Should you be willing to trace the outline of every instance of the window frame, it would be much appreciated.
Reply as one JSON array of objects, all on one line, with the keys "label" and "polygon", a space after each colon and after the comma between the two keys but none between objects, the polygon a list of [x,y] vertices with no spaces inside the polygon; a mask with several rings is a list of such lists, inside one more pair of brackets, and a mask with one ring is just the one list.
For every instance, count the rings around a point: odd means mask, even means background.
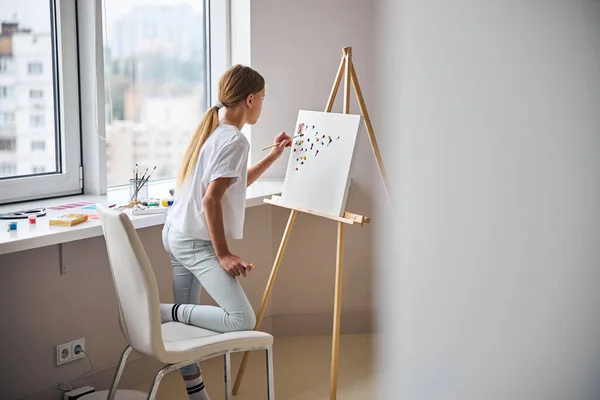
[{"label": "window frame", "polygon": [[[45,140],[35,139],[30,142],[30,151],[32,152],[41,151],[45,151],[46,149],[46,144]],[[36,146],[40,144],[42,144],[42,146]]]},{"label": "window frame", "polygon": [[[13,111],[0,111],[0,116],[4,117],[0,119],[0,127],[7,126],[11,126],[15,124],[15,112]],[[8,116],[11,118],[6,118]]]},{"label": "window frame", "polygon": [[14,86],[5,85],[1,85],[3,86],[0,86],[0,99],[6,99],[10,100],[14,99]]},{"label": "window frame", "polygon": [[78,79],[67,78],[78,76],[78,62],[77,7],[76,0],[51,0],[51,33],[57,37],[53,42],[53,60],[56,70],[54,94],[56,107],[59,111],[57,118],[55,114],[55,143],[58,172],[18,176],[0,179],[0,204],[81,193],[81,181],[80,177],[81,163],[81,141],[79,112],[80,108]]},{"label": "window frame", "polygon": [[16,171],[16,165],[15,163],[7,162],[0,162],[0,166],[2,166],[2,168],[0,168],[4,171],[5,170],[7,165],[11,166],[13,167],[9,169]]},{"label": "window frame", "polygon": [[3,74],[8,72],[9,66],[9,58],[5,56],[0,56],[0,74]]},{"label": "window frame", "polygon": [[[39,100],[44,99],[44,90],[42,89],[29,89],[29,99],[32,100]],[[33,94],[39,94],[39,96],[33,96]]]},{"label": "window frame", "polygon": [[10,144],[5,146],[4,145],[0,145],[0,152],[6,151],[7,152],[12,152],[16,151],[16,138],[12,139],[2,138],[0,138],[0,143],[6,143]]},{"label": "window frame", "polygon": [[[31,61],[29,61],[28,64],[28,75],[43,75],[43,62]],[[32,66],[39,66],[39,71],[33,71],[32,73]]]},{"label": "window frame", "polygon": [[205,10],[208,16],[207,30],[205,47],[208,53],[207,86],[209,103],[209,107],[218,101],[218,84],[220,77],[232,64],[231,59],[231,0],[206,0]]},{"label": "window frame", "polygon": [[41,128],[45,127],[45,118],[44,114],[38,113],[34,113],[30,114],[30,128]]}]

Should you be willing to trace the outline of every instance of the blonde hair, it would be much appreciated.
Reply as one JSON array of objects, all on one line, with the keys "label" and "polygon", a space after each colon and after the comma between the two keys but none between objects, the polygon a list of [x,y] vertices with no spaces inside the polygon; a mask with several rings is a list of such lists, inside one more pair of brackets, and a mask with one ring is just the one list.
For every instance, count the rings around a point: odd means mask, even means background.
[{"label": "blonde hair", "polygon": [[256,94],[265,88],[265,80],[258,72],[249,67],[240,65],[235,65],[225,72],[219,81],[218,100],[217,104],[206,111],[201,120],[184,155],[177,177],[176,191],[179,192],[188,178],[192,173],[196,166],[201,148],[209,137],[219,125],[219,117],[218,112],[221,107],[232,107],[245,100],[251,94]]}]

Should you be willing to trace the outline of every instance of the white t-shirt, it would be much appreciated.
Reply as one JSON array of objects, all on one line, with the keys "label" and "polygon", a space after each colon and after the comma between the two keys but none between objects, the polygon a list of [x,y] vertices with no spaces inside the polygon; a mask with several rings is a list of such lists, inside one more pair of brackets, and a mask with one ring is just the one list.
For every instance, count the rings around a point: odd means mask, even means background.
[{"label": "white t-shirt", "polygon": [[223,197],[222,205],[225,235],[233,239],[242,239],[245,214],[245,209],[247,182],[247,164],[250,145],[245,136],[234,126],[221,123],[214,132],[208,138],[200,151],[196,167],[185,183],[180,193],[176,193],[175,202],[168,214],[167,219],[175,228],[185,235],[204,240],[211,240],[204,214],[202,200],[210,182],[219,178],[233,178]]}]

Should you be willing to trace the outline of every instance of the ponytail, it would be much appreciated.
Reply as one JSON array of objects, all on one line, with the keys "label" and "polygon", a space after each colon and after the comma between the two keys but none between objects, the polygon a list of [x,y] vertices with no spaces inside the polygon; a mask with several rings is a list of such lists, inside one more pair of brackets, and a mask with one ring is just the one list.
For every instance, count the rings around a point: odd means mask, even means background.
[{"label": "ponytail", "polygon": [[196,166],[201,148],[209,137],[219,125],[218,106],[213,106],[203,116],[195,133],[184,155],[180,169],[179,169],[176,181],[176,193],[181,193],[182,188],[184,183],[191,175]]}]

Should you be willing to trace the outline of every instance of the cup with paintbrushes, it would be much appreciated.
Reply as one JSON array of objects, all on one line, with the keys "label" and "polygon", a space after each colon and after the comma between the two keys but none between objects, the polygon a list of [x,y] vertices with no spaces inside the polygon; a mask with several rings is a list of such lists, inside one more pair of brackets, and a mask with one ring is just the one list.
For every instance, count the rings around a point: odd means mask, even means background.
[{"label": "cup with paintbrushes", "polygon": [[155,170],[156,165],[150,173],[148,173],[148,169],[139,177],[136,164],[136,169],[134,172],[134,178],[129,180],[129,200],[130,204],[138,204],[145,200],[149,199],[148,188],[148,182],[150,177]]}]

